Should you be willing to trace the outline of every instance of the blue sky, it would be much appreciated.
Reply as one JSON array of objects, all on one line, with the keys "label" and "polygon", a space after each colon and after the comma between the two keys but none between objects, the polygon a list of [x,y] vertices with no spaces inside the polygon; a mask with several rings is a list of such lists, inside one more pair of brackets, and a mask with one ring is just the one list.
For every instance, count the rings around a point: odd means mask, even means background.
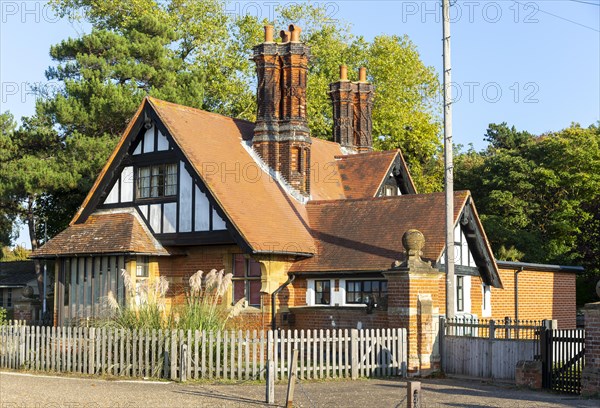
[{"label": "blue sky", "polygon": [[[572,121],[587,126],[600,120],[600,0],[488,1],[458,1],[452,7],[452,77],[456,102],[454,106],[454,142],[464,145],[471,143],[479,150],[485,146],[483,135],[489,123],[505,122],[535,134],[567,127]],[[0,111],[10,110],[17,118],[34,113],[35,96],[30,93],[32,84],[53,87],[45,79],[44,72],[52,63],[49,57],[49,47],[68,37],[75,37],[89,31],[89,27],[57,18],[43,1],[18,1],[0,0]],[[315,3],[325,5],[332,19],[341,19],[351,23],[353,32],[368,39],[380,34],[407,34],[417,46],[423,61],[441,73],[442,57],[440,1],[333,1],[323,0]],[[287,1],[232,1],[227,8],[233,14],[249,14],[269,18],[275,4],[287,4]],[[28,243],[27,235],[21,234],[17,243]]]}]

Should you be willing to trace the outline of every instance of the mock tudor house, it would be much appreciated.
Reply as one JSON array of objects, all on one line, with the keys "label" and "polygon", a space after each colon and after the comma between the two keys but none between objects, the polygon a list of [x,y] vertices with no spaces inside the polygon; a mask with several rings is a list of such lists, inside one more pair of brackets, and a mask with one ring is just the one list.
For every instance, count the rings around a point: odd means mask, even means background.
[{"label": "mock tudor house", "polygon": [[[281,33],[281,41],[274,41],[272,26],[265,27],[265,41],[253,48],[258,78],[256,124],[147,97],[141,104],[69,227],[35,252],[34,257],[56,259],[55,322],[63,325],[76,318],[95,317],[101,299],[111,290],[122,302],[126,297],[120,270],[124,268],[134,281],[166,276],[170,283],[169,301],[180,302],[189,277],[198,270],[222,269],[233,274],[233,287],[226,300],[232,304],[245,297],[247,306],[236,322],[239,327],[301,329],[408,327],[409,331],[409,370],[430,368],[433,345],[431,323],[445,313],[444,193],[418,194],[400,150],[373,152],[371,114],[374,89],[362,67],[357,82],[348,81],[345,67],[340,68],[340,80],[329,85],[334,117],[334,142],[311,138],[306,116],[306,90],[310,48],[300,41],[300,28],[293,25]],[[557,319],[560,328],[575,326],[575,277],[573,268],[496,261],[468,190],[454,193],[455,242],[456,246],[455,308],[458,315],[484,318]]]}]

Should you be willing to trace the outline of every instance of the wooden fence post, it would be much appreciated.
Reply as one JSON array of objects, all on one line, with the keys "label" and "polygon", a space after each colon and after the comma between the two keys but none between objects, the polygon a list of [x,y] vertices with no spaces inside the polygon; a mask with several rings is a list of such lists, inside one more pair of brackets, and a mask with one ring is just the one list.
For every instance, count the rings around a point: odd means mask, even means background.
[{"label": "wooden fence post", "polygon": [[182,345],[181,343],[180,362],[180,381],[182,382],[186,382],[187,380],[187,369],[188,361],[187,363],[188,353],[187,344],[183,343]]},{"label": "wooden fence post", "polygon": [[417,381],[409,381],[407,385],[407,408],[421,408],[422,404],[421,403],[422,399],[421,390],[421,382]]},{"label": "wooden fence post", "polygon": [[295,388],[295,384],[297,376],[297,365],[298,351],[295,347],[293,350],[291,364],[289,368],[288,385],[287,389],[286,404],[286,408],[293,408],[293,401]]},{"label": "wooden fence post", "polygon": [[274,364],[273,360],[269,359],[267,363],[266,384],[266,404],[274,404],[275,374]]},{"label": "wooden fence post", "polygon": [[445,354],[445,348],[444,350],[446,335],[446,328],[445,324],[446,320],[444,316],[440,316],[439,319],[439,331],[438,329],[439,337],[439,342],[440,364],[440,368],[443,373],[445,366],[444,358]]},{"label": "wooden fence post", "polygon": [[351,329],[351,379],[358,379],[359,371],[359,364],[358,335],[358,329]]},{"label": "wooden fence post", "polygon": [[495,334],[496,328],[495,320],[491,319],[489,323],[489,332],[488,345],[489,349],[487,363],[487,370],[488,374],[487,377],[491,378],[493,374],[493,343],[495,338]]}]

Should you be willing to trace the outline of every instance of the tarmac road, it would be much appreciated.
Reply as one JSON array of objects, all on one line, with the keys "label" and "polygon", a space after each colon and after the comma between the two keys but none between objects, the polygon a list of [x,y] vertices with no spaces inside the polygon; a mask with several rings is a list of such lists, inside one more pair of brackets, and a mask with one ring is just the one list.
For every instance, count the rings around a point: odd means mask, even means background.
[{"label": "tarmac road", "polygon": [[[119,381],[94,378],[81,378],[48,376],[10,372],[0,372],[0,408],[105,408],[220,407],[254,407],[267,406],[264,402],[265,386],[253,384],[225,385],[205,383],[179,383],[144,381]],[[517,389],[512,386],[491,385],[475,381],[451,379],[422,380],[422,408],[453,407],[504,407],[509,408],[528,407],[600,407],[600,400],[584,400],[576,397]],[[406,380],[337,380],[314,382],[304,382],[297,385],[294,407],[348,407],[367,408],[406,407]],[[276,386],[276,404],[283,406],[286,394],[286,384]]]}]

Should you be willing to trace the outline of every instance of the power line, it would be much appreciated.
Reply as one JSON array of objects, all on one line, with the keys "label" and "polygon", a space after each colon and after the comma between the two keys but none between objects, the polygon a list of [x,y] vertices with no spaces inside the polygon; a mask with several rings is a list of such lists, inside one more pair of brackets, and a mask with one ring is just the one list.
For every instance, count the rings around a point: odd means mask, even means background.
[{"label": "power line", "polygon": [[[538,7],[537,5],[535,10],[549,15],[554,17],[571,23],[591,30],[596,32],[600,32],[600,30],[597,29],[569,19],[549,12],[542,9]],[[513,1],[516,3],[525,7],[532,7],[527,5],[526,3],[522,3],[518,1]],[[570,1],[574,1],[576,0],[572,0]],[[587,4],[591,4],[593,3],[589,3]]]},{"label": "power line", "polygon": [[570,1],[578,3],[585,4],[589,5],[598,6],[600,7],[600,3],[595,3],[586,1],[578,0],[570,0]]}]

